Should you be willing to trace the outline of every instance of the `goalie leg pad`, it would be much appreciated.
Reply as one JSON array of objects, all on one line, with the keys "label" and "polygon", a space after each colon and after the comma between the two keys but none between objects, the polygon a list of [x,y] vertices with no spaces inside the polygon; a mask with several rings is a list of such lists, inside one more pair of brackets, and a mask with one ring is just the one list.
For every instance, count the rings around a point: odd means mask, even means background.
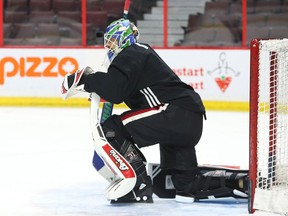
[{"label": "goalie leg pad", "polygon": [[106,138],[109,142],[130,164],[133,168],[136,174],[137,178],[136,184],[132,191],[123,197],[116,200],[112,200],[111,203],[130,202],[146,202],[150,203],[153,202],[152,195],[153,194],[151,178],[147,175],[146,166],[145,167],[146,159],[142,153],[134,143],[132,138],[129,135],[123,125],[121,128],[121,124],[122,124],[117,115],[113,115],[105,121],[102,125],[103,131]]},{"label": "goalie leg pad", "polygon": [[200,170],[201,175],[205,177],[211,177],[214,178],[212,179],[223,178],[227,187],[241,191],[247,194],[248,192],[248,170],[242,170],[222,168],[206,167],[201,167]]},{"label": "goalie leg pad", "polygon": [[[182,184],[179,187],[179,182],[172,181],[173,177],[171,176],[176,174],[171,171],[173,170],[161,169],[160,164],[148,164],[148,173],[151,177],[153,182],[153,188],[154,192],[158,197],[163,198],[174,198],[178,195],[183,196],[189,196],[196,200],[203,199],[226,197],[247,198],[248,188],[247,186],[248,182],[248,170],[241,170],[221,168],[209,167],[198,167],[198,171],[197,175],[193,179],[193,173],[191,172],[189,183],[185,188]],[[178,188],[176,193],[175,185]],[[186,175],[188,180],[189,176],[190,175]],[[180,173],[178,170],[178,174]]]},{"label": "goalie leg pad", "polygon": [[[228,182],[225,175],[215,177],[213,176],[208,176],[210,175],[205,176],[199,173],[196,177],[182,192],[190,194],[192,194],[196,200],[214,198],[230,197],[239,198],[247,198],[247,194],[242,191],[241,190],[237,185],[236,187],[236,181],[238,182],[235,178],[235,180],[231,186],[231,180],[229,181]],[[177,192],[176,190],[176,194],[177,196]]]},{"label": "goalie leg pad", "polygon": [[199,173],[196,176],[181,192],[185,192],[194,195],[195,200],[204,199],[209,199],[210,197],[217,198],[228,197],[243,198],[247,198],[247,192],[245,188],[241,188],[240,180],[247,180],[248,173],[240,172],[236,172],[231,170],[219,169],[210,170],[208,169],[200,169]]}]

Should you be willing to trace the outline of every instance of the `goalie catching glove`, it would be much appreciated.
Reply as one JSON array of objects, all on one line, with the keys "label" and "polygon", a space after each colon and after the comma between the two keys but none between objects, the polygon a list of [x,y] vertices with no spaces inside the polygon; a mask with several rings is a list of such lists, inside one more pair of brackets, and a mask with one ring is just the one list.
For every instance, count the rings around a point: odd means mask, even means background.
[{"label": "goalie catching glove", "polygon": [[[87,66],[80,70],[78,70],[72,74],[66,74],[62,83],[62,87],[61,92],[63,96],[64,99],[67,99],[75,95],[80,92],[85,92],[84,87],[83,81],[83,77],[84,77],[90,74],[95,73],[91,67]],[[82,78],[82,83],[81,81]]]}]

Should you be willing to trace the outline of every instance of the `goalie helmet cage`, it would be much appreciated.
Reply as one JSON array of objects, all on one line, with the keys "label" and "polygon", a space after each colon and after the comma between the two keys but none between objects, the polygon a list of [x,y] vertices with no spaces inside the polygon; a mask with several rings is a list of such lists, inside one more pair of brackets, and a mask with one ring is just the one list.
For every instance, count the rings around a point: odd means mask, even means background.
[{"label": "goalie helmet cage", "polygon": [[250,99],[249,152],[249,176],[250,182],[249,186],[250,192],[248,209],[251,214],[256,210],[266,211],[275,213],[288,214],[288,39],[255,39],[251,41],[250,50]]}]

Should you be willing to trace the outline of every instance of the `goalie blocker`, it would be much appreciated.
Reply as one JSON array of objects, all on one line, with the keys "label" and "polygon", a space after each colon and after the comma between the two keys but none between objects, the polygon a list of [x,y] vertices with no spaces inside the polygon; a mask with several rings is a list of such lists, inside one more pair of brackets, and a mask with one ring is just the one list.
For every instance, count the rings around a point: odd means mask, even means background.
[{"label": "goalie blocker", "polygon": [[228,197],[241,198],[248,198],[248,170],[233,169],[231,168],[215,166],[199,166],[199,170],[193,182],[190,183],[189,191],[176,191],[172,182],[170,170],[162,170],[159,164],[153,163],[148,163],[148,175],[152,178],[153,186],[153,192],[160,198],[176,198],[176,201],[185,202],[194,202],[194,200]]}]

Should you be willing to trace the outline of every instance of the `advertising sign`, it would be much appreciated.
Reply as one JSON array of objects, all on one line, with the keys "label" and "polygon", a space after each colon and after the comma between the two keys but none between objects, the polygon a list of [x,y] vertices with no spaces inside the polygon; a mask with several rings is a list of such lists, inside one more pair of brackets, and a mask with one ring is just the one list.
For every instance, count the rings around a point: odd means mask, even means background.
[{"label": "advertising sign", "polygon": [[[65,74],[74,72],[88,65],[95,70],[100,69],[105,55],[105,50],[100,48],[90,49],[74,49],[68,48],[64,49],[46,48],[27,48],[23,49],[11,48],[9,49],[1,49],[0,56],[0,97],[27,97],[36,99],[39,98],[61,98],[60,90],[62,81]],[[249,102],[249,50],[217,50],[213,49],[209,50],[167,49],[156,50],[178,76],[185,82],[193,87],[202,97],[204,101]]]}]

